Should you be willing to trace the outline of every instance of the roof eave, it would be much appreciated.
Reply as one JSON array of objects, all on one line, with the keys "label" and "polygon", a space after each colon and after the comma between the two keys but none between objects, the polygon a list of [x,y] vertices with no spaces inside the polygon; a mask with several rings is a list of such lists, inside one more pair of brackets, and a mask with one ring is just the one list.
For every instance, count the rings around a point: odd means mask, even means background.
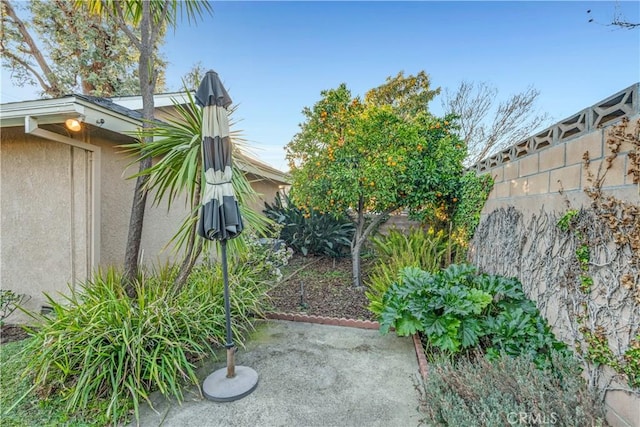
[{"label": "roof eave", "polygon": [[35,117],[40,125],[48,124],[61,123],[70,118],[80,118],[83,122],[101,127],[114,132],[131,135],[143,125],[141,121],[115,112],[107,108],[73,96],[69,97],[9,103],[0,105],[1,116],[0,121],[0,127],[24,126],[26,117]]},{"label": "roof eave", "polygon": [[238,168],[244,172],[265,178],[267,180],[284,185],[290,185],[290,180],[288,174],[276,169],[245,155],[241,154],[236,162]]},{"label": "roof eave", "polygon": [[[189,102],[187,92],[175,92],[171,93],[154,94],[154,107],[157,108],[174,106],[174,102],[177,102],[181,104],[188,104]],[[143,107],[142,102],[142,97],[138,95],[131,96],[113,97],[109,99],[114,103],[132,110],[140,111]]]}]

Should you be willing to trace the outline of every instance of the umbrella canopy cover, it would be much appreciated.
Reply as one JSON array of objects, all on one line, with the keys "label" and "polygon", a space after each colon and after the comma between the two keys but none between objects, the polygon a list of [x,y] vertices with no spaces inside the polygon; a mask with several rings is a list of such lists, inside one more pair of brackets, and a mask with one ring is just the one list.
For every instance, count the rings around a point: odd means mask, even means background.
[{"label": "umbrella canopy cover", "polygon": [[208,71],[202,81],[195,96],[197,104],[202,107],[202,152],[205,183],[199,220],[198,233],[201,237],[210,240],[227,240],[238,236],[243,231],[243,223],[239,208],[232,184],[232,145],[229,134],[228,112],[227,108],[232,101],[215,71]]}]

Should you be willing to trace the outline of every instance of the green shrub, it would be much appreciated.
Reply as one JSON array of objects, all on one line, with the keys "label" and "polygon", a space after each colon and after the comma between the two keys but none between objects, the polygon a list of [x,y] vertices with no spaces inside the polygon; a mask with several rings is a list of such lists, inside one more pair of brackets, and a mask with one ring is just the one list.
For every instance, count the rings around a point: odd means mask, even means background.
[{"label": "green shrub", "polygon": [[286,242],[294,251],[305,256],[309,254],[339,257],[348,254],[355,229],[351,220],[345,215],[341,217],[335,217],[329,214],[323,214],[314,210],[309,213],[298,208],[285,193],[284,198],[278,193],[273,205],[266,203],[263,211],[266,216],[282,226],[279,237]]},{"label": "green shrub", "polygon": [[[255,235],[251,233],[245,233],[246,250],[241,255],[239,260],[234,265],[237,270],[234,272],[237,277],[253,277],[263,279],[269,281],[280,281],[282,278],[281,268],[287,265],[294,252],[293,249],[274,238],[259,238]],[[243,270],[247,268],[251,270],[247,275]]]},{"label": "green shrub", "polygon": [[6,289],[0,289],[0,327],[4,324],[5,319],[9,317],[20,305],[24,303],[31,298],[25,294],[16,294],[14,291]]},{"label": "green shrub", "polygon": [[492,189],[494,184],[493,179],[490,174],[486,174],[478,176],[475,172],[469,171],[463,175],[459,182],[459,186],[457,192],[459,200],[455,205],[452,221],[456,233],[463,242],[465,247],[473,235],[480,221],[481,212]]},{"label": "green shrub", "polygon": [[368,309],[378,316],[382,313],[383,305],[383,297],[388,288],[397,278],[398,271],[405,267],[414,266],[433,273],[443,266],[444,258],[447,248],[447,238],[443,232],[426,231],[420,228],[412,228],[406,232],[392,228],[387,235],[382,235],[371,238],[376,261],[372,268],[366,281],[367,288],[366,295],[369,300]]},{"label": "green shrub", "polygon": [[23,376],[18,373],[25,371],[29,354],[24,351],[29,340],[21,340],[13,342],[2,344],[0,352],[0,424],[4,427],[19,427],[32,426],[53,427],[57,426],[74,427],[104,426],[109,424],[109,419],[104,415],[107,407],[104,401],[98,402],[82,414],[78,413],[71,413],[65,409],[65,403],[54,397],[50,398],[41,398],[33,393],[32,375]]},{"label": "green shrub", "polygon": [[400,272],[399,279],[392,284],[382,298],[383,308],[380,318],[380,332],[387,333],[392,326],[398,335],[408,335],[418,332],[422,333],[427,346],[445,353],[455,355],[465,350],[479,348],[492,358],[502,353],[510,355],[530,354],[539,367],[548,366],[553,351],[566,352],[566,345],[556,339],[546,321],[539,313],[534,303],[526,297],[519,282],[515,279],[478,274],[473,266],[454,264],[438,272],[432,273],[413,267],[404,268]]},{"label": "green shrub", "polygon": [[474,347],[479,344],[479,338],[487,332],[483,330],[482,319],[483,310],[492,302],[492,295],[473,286],[475,268],[464,265],[453,265],[448,268],[434,274],[414,267],[407,267],[401,270],[400,280],[392,284],[383,298],[384,309],[380,317],[381,331],[386,334],[392,326],[396,329],[396,333],[401,336],[414,334],[419,331],[424,333],[429,344],[443,351],[456,353],[465,348]]},{"label": "green shrub", "polygon": [[595,395],[589,391],[580,375],[581,369],[573,358],[553,357],[554,370],[534,368],[531,357],[527,356],[510,357],[503,355],[491,361],[481,356],[474,359],[464,359],[457,362],[445,360],[432,364],[422,392],[423,402],[422,408],[427,417],[423,424],[442,426],[560,425],[565,426],[605,426],[603,406]]},{"label": "green shrub", "polygon": [[453,185],[448,191],[436,192],[436,201],[427,202],[421,209],[408,212],[410,218],[421,222],[423,226],[444,232],[448,235],[447,258],[447,264],[465,262],[469,243],[480,221],[481,213],[494,184],[493,179],[489,174],[477,175],[475,171],[469,171],[451,181]]},{"label": "green shrub", "polygon": [[[135,284],[138,297],[132,300],[128,298],[121,283],[121,274],[112,269],[97,273],[93,279],[75,289],[61,302],[48,297],[54,313],[49,318],[31,314],[39,321],[26,348],[29,359],[26,372],[33,375],[36,389],[42,396],[52,396],[65,402],[68,412],[84,411],[106,402],[105,415],[115,423],[127,418],[133,408],[137,419],[140,400],[149,402],[149,393],[156,390],[182,400],[182,386],[186,383],[199,385],[194,363],[213,354],[213,347],[224,345],[225,325],[221,268],[202,265],[195,268],[187,285],[175,293],[171,286],[176,269],[167,268],[151,276],[142,274]],[[266,263],[255,264],[246,256],[230,260],[230,283],[234,336],[240,341],[251,324],[251,317],[261,313],[269,283],[265,279]]]}]

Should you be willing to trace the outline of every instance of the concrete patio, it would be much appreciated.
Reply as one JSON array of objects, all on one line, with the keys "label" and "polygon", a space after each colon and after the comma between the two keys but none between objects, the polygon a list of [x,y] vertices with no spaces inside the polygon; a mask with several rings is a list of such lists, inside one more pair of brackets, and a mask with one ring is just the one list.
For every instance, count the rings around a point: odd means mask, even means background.
[{"label": "concrete patio", "polygon": [[[415,387],[419,377],[418,363],[411,338],[399,338],[392,334],[382,336],[378,331],[354,328],[277,320],[262,321],[245,349],[240,349],[236,355],[236,364],[250,367],[259,373],[259,382],[255,392],[235,402],[219,403],[200,398],[196,390],[188,392],[182,405],[169,401],[158,395],[151,397],[157,413],[145,405],[141,408],[140,425],[145,426],[353,426],[418,426],[421,415],[418,411],[419,397]],[[199,372],[201,380],[217,369],[225,366],[226,361],[222,357]]]}]

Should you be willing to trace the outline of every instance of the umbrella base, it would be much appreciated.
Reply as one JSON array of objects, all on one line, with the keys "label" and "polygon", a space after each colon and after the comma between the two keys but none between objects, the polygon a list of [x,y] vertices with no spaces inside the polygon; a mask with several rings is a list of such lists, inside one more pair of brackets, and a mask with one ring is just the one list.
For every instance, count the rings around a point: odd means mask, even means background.
[{"label": "umbrella base", "polygon": [[227,378],[227,368],[222,368],[215,371],[206,378],[203,384],[203,393],[207,399],[220,402],[229,402],[241,399],[254,391],[258,383],[258,374],[251,368],[243,366],[235,366],[235,377],[231,378]]}]

